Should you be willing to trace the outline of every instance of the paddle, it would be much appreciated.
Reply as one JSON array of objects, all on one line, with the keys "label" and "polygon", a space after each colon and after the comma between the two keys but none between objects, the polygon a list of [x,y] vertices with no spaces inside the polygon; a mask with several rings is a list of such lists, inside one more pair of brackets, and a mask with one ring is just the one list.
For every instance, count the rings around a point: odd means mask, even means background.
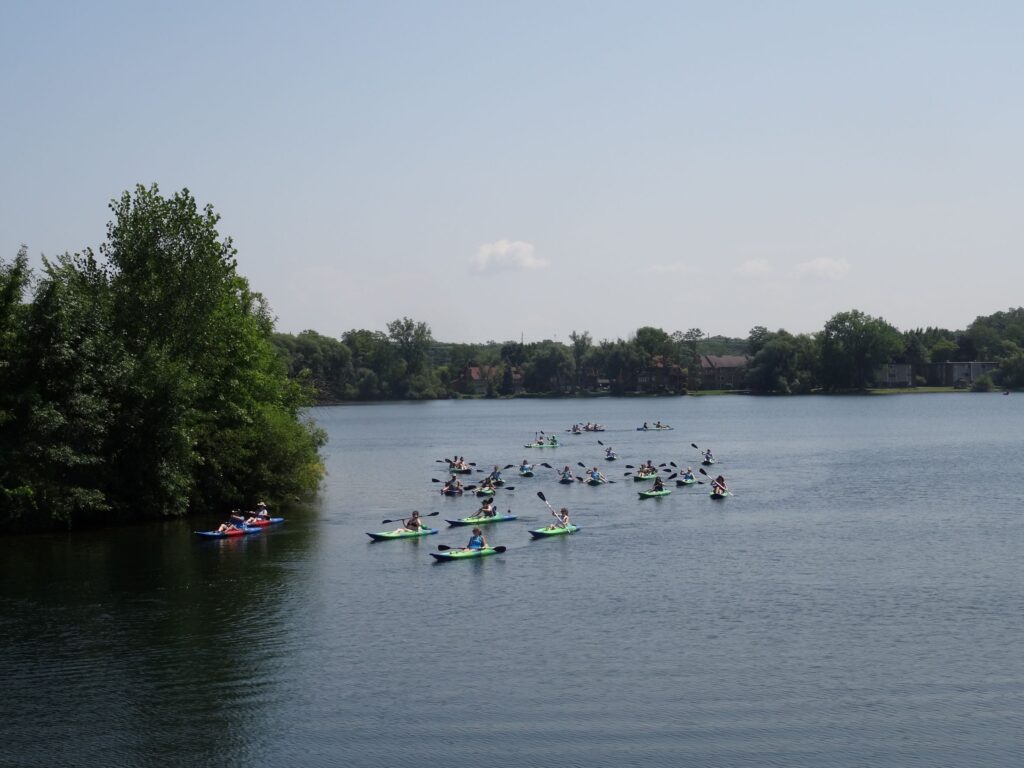
[{"label": "paddle", "polygon": [[624,466],[628,469],[632,469],[636,468],[632,465],[626,464],[627,465],[622,465]]},{"label": "paddle", "polygon": [[[446,545],[438,545],[438,551],[459,550],[467,550],[470,548],[464,547],[453,547]],[[506,551],[507,547],[503,546],[496,546],[494,547],[486,547],[490,549],[493,549],[495,553],[502,553]]]},{"label": "paddle", "polygon": [[633,474],[632,472],[628,472],[628,471],[624,473],[624,476],[629,476]]},{"label": "paddle", "polygon": [[[382,524],[400,522],[404,523],[405,519],[391,520],[393,519],[387,519],[382,521]],[[424,515],[420,515],[420,518],[430,517],[439,515],[439,512],[435,511],[436,512],[426,514]],[[408,519],[412,518],[407,518]]]},{"label": "paddle", "polygon": [[549,464],[545,462],[543,462],[539,465],[546,468],[553,469],[552,465]]},{"label": "paddle", "polygon": [[504,466],[503,469],[507,469],[511,468],[515,466],[514,464],[509,464]]}]

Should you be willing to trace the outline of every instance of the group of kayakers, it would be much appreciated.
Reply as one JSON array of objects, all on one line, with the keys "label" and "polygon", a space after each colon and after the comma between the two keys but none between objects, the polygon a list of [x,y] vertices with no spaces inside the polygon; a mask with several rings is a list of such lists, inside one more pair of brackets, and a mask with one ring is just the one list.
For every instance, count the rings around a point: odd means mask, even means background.
[{"label": "group of kayakers", "polygon": [[266,505],[263,501],[259,501],[256,506],[255,510],[244,514],[239,510],[233,510],[230,515],[228,521],[220,525],[217,530],[218,533],[226,533],[232,531],[243,531],[246,526],[260,525],[266,521],[270,520],[270,514]]},{"label": "group of kayakers", "polygon": [[654,425],[650,425],[645,421],[640,429],[645,430],[656,429],[654,430],[663,429],[672,429],[672,427],[666,423],[664,424],[659,421],[655,421]]},{"label": "group of kayakers", "polygon": [[574,434],[581,434],[585,432],[596,432],[605,431],[604,425],[588,422],[584,424],[578,423],[572,425],[567,431],[568,431]]}]

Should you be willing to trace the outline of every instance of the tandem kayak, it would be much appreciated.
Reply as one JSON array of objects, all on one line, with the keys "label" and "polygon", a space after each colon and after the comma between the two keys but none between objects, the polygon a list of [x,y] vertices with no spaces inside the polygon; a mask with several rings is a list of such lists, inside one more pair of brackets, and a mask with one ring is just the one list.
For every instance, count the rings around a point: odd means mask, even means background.
[{"label": "tandem kayak", "polygon": [[486,548],[468,549],[452,549],[447,551],[435,553],[431,551],[430,555],[439,561],[447,561],[485,557],[505,551],[505,547],[484,547]]},{"label": "tandem kayak", "polygon": [[482,488],[476,490],[476,496],[480,497],[487,496],[495,496],[495,489],[486,489]]},{"label": "tandem kayak", "polygon": [[559,443],[553,443],[539,444],[533,443],[535,444],[524,444],[524,447],[529,448],[550,448],[559,447]]},{"label": "tandem kayak", "polygon": [[465,468],[449,468],[449,472],[452,474],[471,474],[473,470],[470,466]]},{"label": "tandem kayak", "polygon": [[636,430],[639,431],[660,431],[673,430],[674,428],[670,426],[665,426],[661,427],[637,427]]},{"label": "tandem kayak", "polygon": [[249,534],[257,533],[262,531],[262,527],[245,527],[240,529],[234,529],[223,532],[213,530],[209,531],[195,531],[194,534],[208,538],[216,538],[218,539],[240,537]]},{"label": "tandem kayak", "polygon": [[638,494],[640,498],[649,498],[660,497],[669,495],[672,491],[669,489],[663,489],[659,491],[653,490],[642,491]]},{"label": "tandem kayak", "polygon": [[654,472],[655,473],[644,473],[642,474],[638,473],[633,476],[634,481],[640,482],[638,481],[652,480],[657,477],[658,473]]},{"label": "tandem kayak", "polygon": [[544,538],[554,536],[572,534],[581,529],[577,525],[571,524],[567,526],[548,526],[543,528],[530,530],[528,531],[531,536],[536,539]]},{"label": "tandem kayak", "polygon": [[366,533],[373,541],[383,541],[410,538],[415,538],[438,533],[438,529],[429,528],[418,531],[399,530],[375,533]]},{"label": "tandem kayak", "polygon": [[456,520],[445,520],[451,526],[463,526],[487,524],[517,520],[517,515],[505,514],[507,515],[481,516],[467,517]]}]

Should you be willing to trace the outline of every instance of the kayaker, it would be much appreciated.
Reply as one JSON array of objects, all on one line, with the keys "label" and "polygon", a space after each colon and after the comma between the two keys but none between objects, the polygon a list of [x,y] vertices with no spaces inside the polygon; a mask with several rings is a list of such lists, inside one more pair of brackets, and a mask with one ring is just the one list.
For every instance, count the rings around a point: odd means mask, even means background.
[{"label": "kayaker", "polygon": [[657,468],[653,464],[652,460],[648,459],[645,464],[641,465],[640,471],[645,474],[657,473]]},{"label": "kayaker", "polygon": [[662,424],[661,424],[660,420],[659,420],[655,422],[655,428],[658,429],[662,428]]},{"label": "kayaker", "polygon": [[611,447],[607,447],[606,450],[606,459],[609,459],[615,456],[613,449]]},{"label": "kayaker", "polygon": [[602,482],[607,482],[607,478],[600,472],[596,466],[591,469],[589,473],[591,480]]},{"label": "kayaker", "polygon": [[232,510],[232,511],[229,517],[229,523],[235,527],[239,527],[245,524],[246,520],[244,516],[242,515],[240,510]]},{"label": "kayaker", "polygon": [[661,477],[657,476],[654,481],[652,489],[654,491],[659,492],[664,490],[664,483]]},{"label": "kayaker", "polygon": [[441,492],[448,493],[457,493],[462,492],[463,489],[461,481],[453,474],[445,484]]},{"label": "kayaker", "polygon": [[549,445],[553,446],[557,446],[557,438],[553,435],[551,435],[549,441]]},{"label": "kayaker", "polygon": [[235,524],[230,522],[226,522],[221,524],[218,529],[218,533],[225,533],[230,531],[239,530],[242,528]]},{"label": "kayaker", "polygon": [[528,463],[525,458],[519,468],[519,472],[527,472],[532,470],[532,466]]},{"label": "kayaker", "polygon": [[270,514],[265,502],[259,501],[256,506],[255,514],[257,518],[265,519],[270,519]]},{"label": "kayaker", "polygon": [[472,535],[465,549],[470,550],[488,548],[489,546],[481,528],[477,527],[472,530]]},{"label": "kayaker", "polygon": [[549,526],[549,529],[566,528],[571,524],[570,521],[569,511],[566,507],[562,507],[557,513],[553,512],[556,522]]},{"label": "kayaker", "polygon": [[647,430],[649,429],[648,425],[649,424],[645,421],[642,428],[643,430]]},{"label": "kayaker", "polygon": [[478,517],[492,517],[496,515],[493,500],[487,498],[482,504],[478,512]]},{"label": "kayaker", "polygon": [[398,531],[408,531],[413,532],[423,530],[426,528],[420,516],[420,512],[414,510],[412,513],[410,518],[402,520],[403,528]]},{"label": "kayaker", "polygon": [[501,481],[501,471],[497,464],[494,468],[488,477],[488,481],[489,479],[495,485]]},{"label": "kayaker", "polygon": [[717,495],[725,495],[729,493],[729,491],[724,477],[720,473],[712,482],[712,491]]},{"label": "kayaker", "polygon": [[696,480],[692,469],[689,465],[683,474],[681,479],[687,481]]},{"label": "kayaker", "polygon": [[714,463],[714,457],[709,447],[704,453],[703,461],[708,464]]},{"label": "kayaker", "polygon": [[480,486],[480,490],[495,490],[496,487],[493,481],[489,476],[481,482]]}]

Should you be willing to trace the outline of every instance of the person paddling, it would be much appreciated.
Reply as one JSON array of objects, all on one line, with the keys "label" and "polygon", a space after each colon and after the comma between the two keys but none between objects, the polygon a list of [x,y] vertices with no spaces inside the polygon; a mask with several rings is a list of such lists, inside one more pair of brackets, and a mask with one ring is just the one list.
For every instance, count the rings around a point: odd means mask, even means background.
[{"label": "person paddling", "polygon": [[477,527],[472,530],[472,535],[467,545],[464,549],[471,550],[489,548],[489,546],[481,528]]},{"label": "person paddling", "polygon": [[480,517],[492,517],[496,515],[493,501],[488,497],[483,503],[478,511],[477,516]]},{"label": "person paddling", "polygon": [[403,527],[397,531],[402,532],[408,531],[411,532],[421,531],[426,529],[419,512],[414,510],[409,518],[402,520]]},{"label": "person paddling", "polygon": [[692,469],[689,465],[683,474],[681,479],[688,482],[696,479]]},{"label": "person paddling", "polygon": [[573,473],[569,465],[565,465],[561,473],[561,479],[564,481],[573,481],[574,477]]},{"label": "person paddling", "polygon": [[729,491],[724,477],[720,473],[712,482],[712,492],[716,495],[721,496],[728,495]]},{"label": "person paddling", "polygon": [[562,507],[557,513],[552,510],[552,514],[554,515],[556,522],[548,526],[548,530],[554,530],[560,528],[568,528],[571,523],[568,509],[566,507]]}]

